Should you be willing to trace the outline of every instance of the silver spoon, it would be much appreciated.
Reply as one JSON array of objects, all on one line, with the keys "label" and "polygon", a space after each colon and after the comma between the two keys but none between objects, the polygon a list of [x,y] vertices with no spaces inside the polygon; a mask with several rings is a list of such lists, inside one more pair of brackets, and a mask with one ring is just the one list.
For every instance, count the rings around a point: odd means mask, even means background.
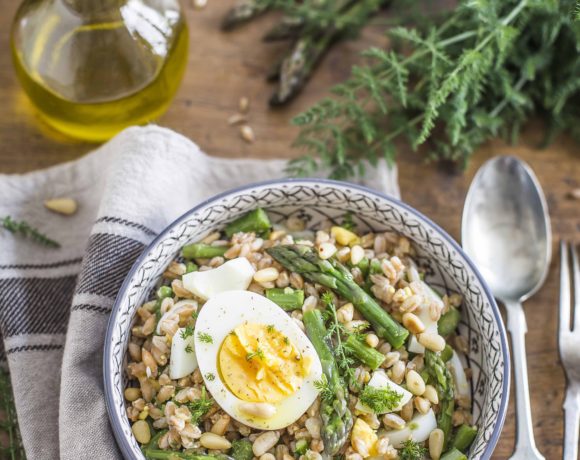
[{"label": "silver spoon", "polygon": [[546,201],[539,182],[527,164],[513,156],[500,156],[487,161],[477,173],[467,195],[462,221],[462,245],[482,273],[494,294],[505,306],[507,313],[507,328],[511,336],[513,364],[515,384],[517,427],[515,452],[510,459],[544,459],[536,447],[534,439],[529,393],[525,344],[525,336],[527,329],[522,303],[537,291],[546,278],[551,256],[551,228]]}]

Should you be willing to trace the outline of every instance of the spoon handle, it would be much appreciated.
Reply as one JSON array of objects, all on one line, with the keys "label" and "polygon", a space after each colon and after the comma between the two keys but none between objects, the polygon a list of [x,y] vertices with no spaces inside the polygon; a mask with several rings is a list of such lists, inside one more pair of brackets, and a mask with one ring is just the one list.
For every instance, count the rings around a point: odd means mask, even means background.
[{"label": "spoon handle", "polygon": [[525,335],[527,331],[526,320],[522,306],[520,302],[505,302],[507,313],[507,328],[511,335],[512,353],[512,359],[514,372],[516,404],[516,447],[511,459],[544,459],[537,449],[534,438],[528,380],[526,351],[525,346]]}]

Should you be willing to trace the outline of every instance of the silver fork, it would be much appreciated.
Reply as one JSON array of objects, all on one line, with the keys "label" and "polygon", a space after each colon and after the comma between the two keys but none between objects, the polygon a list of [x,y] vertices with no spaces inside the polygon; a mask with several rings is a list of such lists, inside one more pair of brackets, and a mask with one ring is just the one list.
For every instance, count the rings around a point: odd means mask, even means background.
[{"label": "silver fork", "polygon": [[[574,245],[562,241],[560,249],[561,264],[560,273],[560,296],[559,349],[561,358],[567,379],[567,390],[564,404],[565,420],[564,451],[563,460],[578,460],[578,445],[580,426],[580,266],[578,252]],[[574,311],[574,322],[571,321],[571,308],[573,304]],[[572,283],[574,294],[574,300],[572,304]]]}]

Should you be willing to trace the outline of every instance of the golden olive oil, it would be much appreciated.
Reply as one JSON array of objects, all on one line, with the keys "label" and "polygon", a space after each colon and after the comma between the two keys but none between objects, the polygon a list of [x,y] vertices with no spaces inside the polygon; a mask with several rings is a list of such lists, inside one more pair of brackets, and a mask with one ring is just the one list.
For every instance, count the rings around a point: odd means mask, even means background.
[{"label": "golden olive oil", "polygon": [[56,129],[73,137],[91,141],[104,141],[128,126],[153,121],[166,110],[179,86],[187,61],[188,38],[187,27],[178,9],[168,12],[156,11],[140,0],[113,0],[113,7],[106,11],[86,11],[94,5],[104,5],[99,2],[89,3],[85,0],[78,0],[80,7],[72,0],[54,0],[43,2],[31,1],[32,6],[21,8],[14,27],[12,39],[12,51],[17,75],[25,91],[44,119]]}]

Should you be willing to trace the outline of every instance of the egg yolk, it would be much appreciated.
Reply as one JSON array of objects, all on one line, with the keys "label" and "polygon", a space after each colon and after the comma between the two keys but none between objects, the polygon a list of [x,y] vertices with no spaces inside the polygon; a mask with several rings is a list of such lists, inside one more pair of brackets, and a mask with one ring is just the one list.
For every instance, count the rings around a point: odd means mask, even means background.
[{"label": "egg yolk", "polygon": [[242,400],[250,402],[277,402],[296,392],[309,372],[311,360],[301,354],[290,340],[273,326],[255,323],[244,323],[235,328],[226,338],[222,344],[218,357],[219,371],[224,382],[231,392]]}]

